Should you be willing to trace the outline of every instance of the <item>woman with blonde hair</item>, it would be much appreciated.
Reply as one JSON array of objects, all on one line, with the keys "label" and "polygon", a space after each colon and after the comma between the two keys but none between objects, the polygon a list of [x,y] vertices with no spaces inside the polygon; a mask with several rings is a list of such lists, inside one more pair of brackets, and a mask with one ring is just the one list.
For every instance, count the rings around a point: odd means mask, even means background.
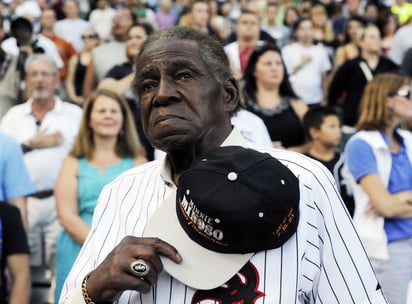
[{"label": "woman with blonde hair", "polygon": [[356,126],[359,131],[351,138],[347,145],[347,154],[346,165],[350,173],[349,178],[350,184],[353,190],[355,202],[354,223],[366,249],[383,290],[390,304],[405,304],[409,282],[412,278],[412,136],[410,131],[402,130],[398,127],[404,120],[412,118],[412,102],[410,98],[410,78],[399,73],[392,72],[379,74],[366,86],[360,108],[360,116]]},{"label": "woman with blonde hair", "polygon": [[312,22],[313,28],[313,34],[314,44],[321,44],[328,48],[328,53],[332,59],[333,57],[335,48],[337,47],[339,42],[335,38],[333,30],[328,18],[327,12],[325,8],[322,4],[318,4],[313,6],[310,10],[310,18]]},{"label": "woman with blonde hair", "polygon": [[79,131],[73,147],[69,155],[63,162],[55,188],[55,194],[59,221],[63,228],[56,245],[56,279],[55,302],[58,303],[62,286],[90,229],[93,214],[99,194],[104,186],[125,170],[146,162],[144,150],[140,144],[137,136],[132,115],[126,102],[119,94],[103,88],[90,95],[83,108],[83,116]]}]

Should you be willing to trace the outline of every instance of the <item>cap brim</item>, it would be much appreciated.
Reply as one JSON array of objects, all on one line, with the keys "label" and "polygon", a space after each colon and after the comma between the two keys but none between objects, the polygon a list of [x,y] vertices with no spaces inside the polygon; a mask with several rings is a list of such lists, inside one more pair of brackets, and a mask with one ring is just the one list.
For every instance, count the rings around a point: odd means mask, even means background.
[{"label": "cap brim", "polygon": [[222,285],[232,278],[250,259],[255,253],[241,254],[229,254],[221,253],[209,250],[199,245],[188,237],[180,224],[176,214],[176,196],[174,192],[172,195],[167,198],[151,217],[146,227],[143,235],[146,237],[156,237],[165,241],[174,246],[182,257],[182,261],[179,265],[164,256],[160,256],[165,270],[173,277],[188,286],[196,289],[207,290],[213,289]]}]

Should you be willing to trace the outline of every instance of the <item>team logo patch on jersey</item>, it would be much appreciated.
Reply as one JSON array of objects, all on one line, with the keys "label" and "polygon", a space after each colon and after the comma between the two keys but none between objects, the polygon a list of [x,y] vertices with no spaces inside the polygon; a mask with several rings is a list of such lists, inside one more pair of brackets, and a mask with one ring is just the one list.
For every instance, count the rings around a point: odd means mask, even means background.
[{"label": "team logo patch on jersey", "polygon": [[212,300],[220,304],[251,304],[256,303],[257,300],[266,295],[257,289],[260,281],[258,271],[252,263],[248,262],[238,273],[223,286],[217,288],[212,290],[200,290],[196,291],[192,299],[191,304],[200,304],[207,300]]}]

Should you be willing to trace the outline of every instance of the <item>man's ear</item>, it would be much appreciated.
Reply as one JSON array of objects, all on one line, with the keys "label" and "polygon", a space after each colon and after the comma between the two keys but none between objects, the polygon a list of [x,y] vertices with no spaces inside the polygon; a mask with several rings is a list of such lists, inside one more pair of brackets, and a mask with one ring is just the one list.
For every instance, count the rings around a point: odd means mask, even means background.
[{"label": "man's ear", "polygon": [[310,127],[308,131],[309,134],[311,139],[312,139],[312,140],[317,138],[317,136],[319,133],[318,131],[320,130],[315,127]]},{"label": "man's ear", "polygon": [[238,83],[235,79],[232,78],[224,84],[224,102],[225,108],[227,112],[232,113],[238,106],[239,108],[240,100],[240,93]]}]

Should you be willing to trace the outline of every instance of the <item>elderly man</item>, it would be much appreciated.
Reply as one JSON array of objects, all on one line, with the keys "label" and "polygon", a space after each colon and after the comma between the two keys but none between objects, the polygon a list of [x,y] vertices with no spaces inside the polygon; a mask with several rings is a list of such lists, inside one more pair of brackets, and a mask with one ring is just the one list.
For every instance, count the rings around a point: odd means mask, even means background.
[{"label": "elderly man", "polygon": [[168,153],[162,162],[151,162],[128,171],[106,186],[101,195],[94,217],[91,231],[63,288],[60,303],[215,303],[386,303],[368,260],[330,175],[319,165],[296,153],[269,149],[257,151],[256,145],[245,140],[231,124],[230,117],[239,107],[239,88],[230,71],[229,64],[222,47],[208,36],[192,29],[178,27],[155,33],[144,45],[137,60],[135,84],[141,107],[144,130],[152,144]]},{"label": "elderly man", "polygon": [[50,270],[54,269],[54,256],[56,239],[60,229],[56,214],[53,190],[62,161],[71,148],[79,127],[82,113],[80,108],[67,102],[62,101],[55,93],[60,84],[58,69],[54,61],[49,56],[42,54],[34,54],[27,59],[26,66],[26,89],[29,99],[25,103],[11,107],[3,118],[0,127],[2,131],[12,137],[20,144],[24,154],[24,160],[31,180],[37,192],[28,197],[27,201],[28,223],[28,236],[30,248],[30,262],[32,266],[45,266]]}]

